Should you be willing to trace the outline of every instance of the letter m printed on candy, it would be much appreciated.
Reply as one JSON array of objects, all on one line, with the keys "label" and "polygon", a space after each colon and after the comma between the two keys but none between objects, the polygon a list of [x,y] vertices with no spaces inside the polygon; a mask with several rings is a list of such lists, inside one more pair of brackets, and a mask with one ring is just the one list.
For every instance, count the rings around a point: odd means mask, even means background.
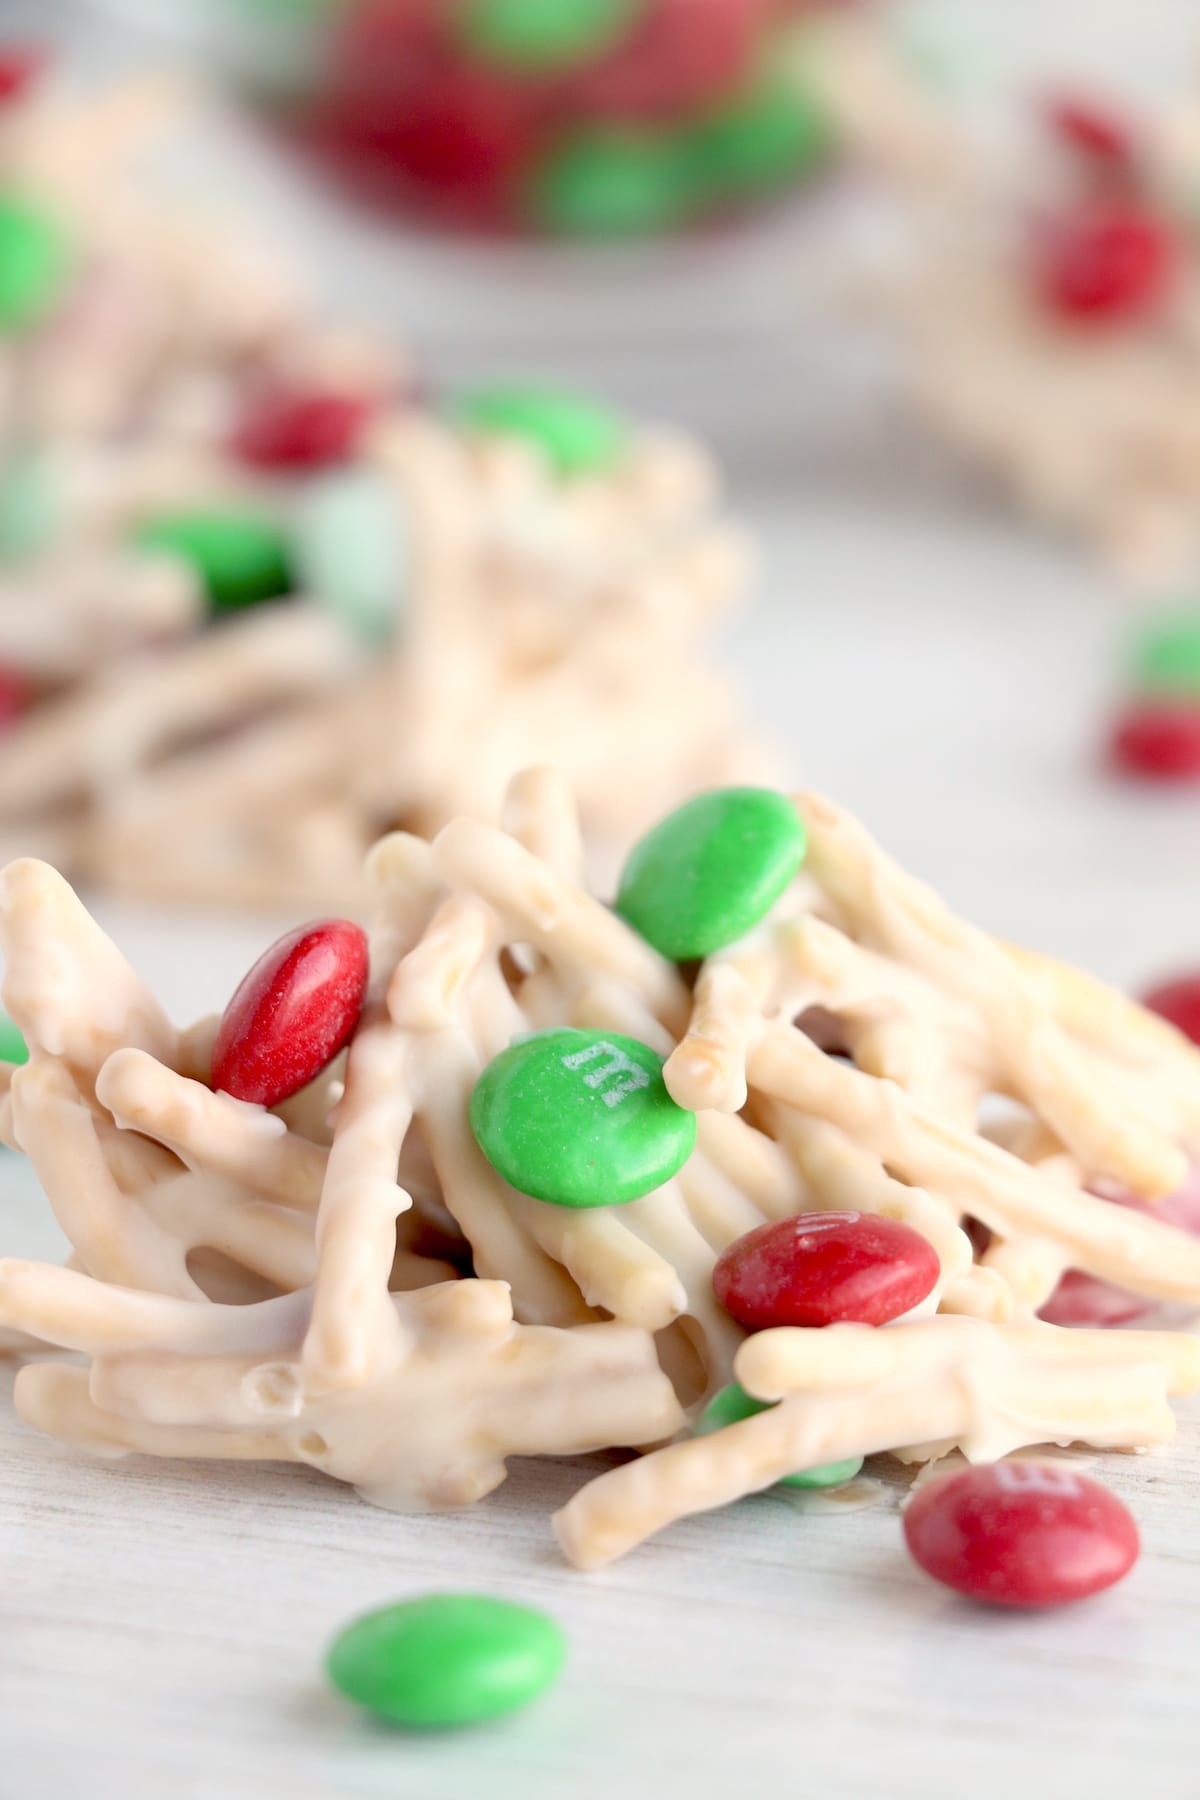
[{"label": "letter m printed on candy", "polygon": [[562,1066],[572,1071],[578,1070],[602,1056],[606,1059],[602,1066],[592,1070],[585,1077],[585,1086],[594,1089],[600,1089],[610,1076],[619,1075],[624,1078],[614,1086],[607,1089],[601,1096],[606,1106],[615,1108],[630,1094],[650,1086],[650,1075],[617,1046],[602,1040],[562,1058]]}]

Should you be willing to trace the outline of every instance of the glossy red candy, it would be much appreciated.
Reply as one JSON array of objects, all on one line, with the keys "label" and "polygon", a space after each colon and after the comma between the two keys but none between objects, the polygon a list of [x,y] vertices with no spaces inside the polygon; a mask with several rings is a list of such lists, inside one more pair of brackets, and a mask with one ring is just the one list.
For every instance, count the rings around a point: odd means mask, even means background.
[{"label": "glossy red candy", "polygon": [[1200,778],[1200,705],[1156,701],[1134,704],[1117,720],[1110,737],[1110,759],[1118,770],[1141,778],[1158,781],[1185,781]]},{"label": "glossy red candy", "polygon": [[1051,98],[1046,105],[1046,119],[1055,135],[1065,144],[1095,162],[1115,169],[1127,167],[1133,163],[1135,155],[1134,133],[1128,123],[1102,103],[1079,94],[1065,93]]},{"label": "glossy red candy", "polygon": [[1010,1608],[1044,1608],[1078,1600],[1109,1587],[1129,1572],[1141,1549],[1136,1524],[1124,1505],[1097,1482],[1061,1464],[1019,1460],[983,1465],[937,1478],[915,1495],[902,1517],[907,1546],[917,1564],[934,1579],[977,1601]]},{"label": "glossy red candy", "polygon": [[1154,1309],[1154,1302],[1121,1287],[1078,1270],[1069,1270],[1064,1274],[1054,1292],[1038,1312],[1039,1319],[1067,1328],[1106,1328],[1126,1324],[1145,1316]]},{"label": "glossy red candy", "polygon": [[300,472],[317,470],[341,463],[354,453],[371,405],[364,395],[316,391],[305,392],[273,390],[258,394],[249,401],[233,432],[232,449],[246,463],[263,469]]},{"label": "glossy red candy", "polygon": [[1160,219],[1131,207],[1090,211],[1078,217],[1056,219],[1038,234],[1034,248],[1034,275],[1044,303],[1062,318],[1081,323],[1121,323],[1146,315],[1164,297],[1178,264],[1177,245],[1173,231]]},{"label": "glossy red candy", "polygon": [[1200,974],[1177,977],[1157,985],[1142,996],[1141,1004],[1173,1025],[1194,1043],[1200,1045]]},{"label": "glossy red candy", "polygon": [[355,923],[333,918],[306,925],[281,938],[258,961],[240,983],[221,1020],[213,1050],[212,1087],[251,1102],[270,1107],[295,1094],[325,1068],[352,1037],[362,1010],[368,974],[367,937]]},{"label": "glossy red candy", "polygon": [[938,1257],[929,1242],[911,1227],[885,1217],[848,1211],[805,1215],[761,1226],[728,1247],[714,1267],[713,1290],[720,1304],[747,1329],[759,1330],[782,1326],[823,1326],[843,1321],[882,1325],[913,1308],[931,1292],[941,1272]]}]

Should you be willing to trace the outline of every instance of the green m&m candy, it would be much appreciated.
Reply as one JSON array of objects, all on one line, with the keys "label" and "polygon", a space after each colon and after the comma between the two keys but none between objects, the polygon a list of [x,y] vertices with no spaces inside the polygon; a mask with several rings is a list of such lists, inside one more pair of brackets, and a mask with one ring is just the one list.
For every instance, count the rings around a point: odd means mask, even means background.
[{"label": "green m&m candy", "polygon": [[456,19],[460,39],[471,54],[494,65],[537,74],[561,71],[603,53],[619,40],[647,0],[462,0]]},{"label": "green m&m candy", "polygon": [[766,82],[698,125],[689,140],[689,160],[698,200],[707,205],[749,198],[768,192],[814,170],[827,160],[834,146],[829,118],[813,97],[794,85],[777,79]]},{"label": "green m&m candy", "polygon": [[762,919],[798,872],[806,850],[806,829],[789,800],[770,789],[730,788],[701,794],[669,815],[633,848],[622,872],[615,910],[659,952],[675,962],[702,958],[737,940]]},{"label": "green m&m candy", "polygon": [[0,1012],[0,1064],[21,1065],[29,1060],[29,1052],[24,1037],[17,1026],[6,1014]]},{"label": "green m&m candy", "polygon": [[505,385],[476,390],[460,398],[456,413],[467,427],[480,433],[517,436],[536,446],[559,473],[566,476],[604,471],[618,463],[628,443],[628,429],[618,415],[602,405],[564,392],[527,386]]},{"label": "green m&m candy", "polygon": [[630,1202],[664,1184],[685,1164],[696,1142],[696,1118],[672,1101],[662,1077],[663,1059],[642,1042],[618,1034],[562,1028],[543,1031],[518,1041],[491,1062],[478,1079],[470,1102],[470,1123],[477,1142],[490,1163],[514,1188],[541,1200],[577,1209]]},{"label": "green m&m candy", "polygon": [[314,601],[343,624],[350,635],[367,644],[381,644],[391,636],[403,609],[411,558],[408,523],[401,499],[392,484],[375,470],[355,469],[334,471],[311,482],[300,505],[293,533],[293,551],[299,585]]},{"label": "green m&m candy", "polygon": [[539,162],[526,189],[525,201],[535,223],[568,236],[595,238],[633,237],[677,228],[691,217],[697,191],[689,140],[680,134],[617,126],[587,129],[571,136]]},{"label": "green m&m candy", "polygon": [[[736,1381],[721,1389],[707,1405],[693,1426],[694,1435],[707,1435],[771,1409],[772,1404],[754,1399]],[[831,1488],[843,1485],[855,1477],[864,1465],[862,1456],[794,1473],[781,1479],[776,1485],[813,1490]]]},{"label": "green m&m candy", "polygon": [[71,261],[69,241],[56,219],[34,203],[14,196],[0,196],[0,332],[18,332],[36,325],[53,309],[64,291],[70,273]]},{"label": "green m&m candy", "polygon": [[1136,637],[1133,648],[1134,675],[1139,687],[1161,693],[1200,694],[1200,606],[1192,604],[1173,607],[1142,628]]},{"label": "green m&m candy", "polygon": [[285,535],[274,521],[256,512],[227,509],[209,509],[160,516],[145,522],[136,534],[136,542],[145,549],[178,556],[193,565],[215,614],[233,612],[289,594],[294,584]]},{"label": "green m&m candy", "polygon": [[429,1595],[383,1608],[353,1621],[332,1642],[325,1665],[331,1682],[350,1699],[386,1721],[412,1728],[453,1728],[481,1723],[515,1711],[541,1695],[560,1674],[566,1655],[565,1639],[557,1623],[539,1611],[502,1600],[466,1594]]}]

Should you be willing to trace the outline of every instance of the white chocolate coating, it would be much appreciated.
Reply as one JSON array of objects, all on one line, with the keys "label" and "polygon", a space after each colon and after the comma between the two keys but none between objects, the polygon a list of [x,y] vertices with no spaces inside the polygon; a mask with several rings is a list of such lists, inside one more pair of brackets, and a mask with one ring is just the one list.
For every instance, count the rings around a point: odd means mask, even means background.
[{"label": "white chocolate coating", "polygon": [[[367,1007],[350,1049],[303,1094],[270,1113],[208,1089],[211,1020],[178,1035],[60,877],[41,864],[13,864],[0,883],[0,941],[9,971],[3,999],[31,1043],[29,1065],[3,1074],[0,1132],[29,1153],[75,1253],[68,1270],[0,1262],[0,1327],[89,1356],[90,1372],[44,1362],[21,1372],[17,1405],[42,1428],[102,1452],[305,1460],[392,1506],[459,1505],[496,1485],[506,1456],[665,1443],[701,1400],[734,1377],[773,1409],[706,1437],[667,1445],[591,1481],[556,1521],[565,1551],[583,1567],[607,1562],[683,1514],[721,1505],[799,1468],[877,1452],[920,1463],[958,1450],[976,1460],[1042,1444],[1135,1448],[1164,1444],[1173,1430],[1168,1397],[1200,1387],[1200,1340],[1174,1332],[1063,1331],[1033,1317],[1065,1268],[1075,1267],[1154,1297],[1200,1306],[1200,1244],[1173,1226],[1096,1196],[1087,1182],[1160,1195],[1200,1156],[1200,1055],[1171,1028],[1076,972],[1008,947],[958,920],[826,799],[798,797],[810,843],[805,868],[764,921],[701,968],[693,985],[579,884],[580,830],[562,777],[539,767],[513,783],[505,831],[460,818],[430,842],[395,833],[368,860],[377,903]],[[629,1205],[573,1211],[520,1195],[484,1159],[468,1126],[468,1102],[479,1071],[518,1035],[556,1024],[628,1032],[661,1051],[676,1101],[698,1112],[698,1147],[674,1180]],[[936,1247],[941,1275],[930,1297],[893,1326],[766,1331],[748,1339],[712,1296],[712,1269],[721,1250],[765,1221],[833,1208],[906,1221]]]},{"label": "white chocolate coating", "polygon": [[[88,99],[59,97],[52,82],[4,110],[0,176],[55,212],[69,233],[76,262],[66,299],[35,329],[0,339],[0,499],[10,471],[33,459],[52,493],[46,540],[0,565],[0,664],[30,690],[30,708],[0,735],[0,859],[43,853],[73,877],[162,899],[364,909],[363,857],[380,833],[397,825],[427,834],[462,813],[495,819],[510,776],[548,754],[571,776],[594,858],[696,786],[762,776],[768,765],[741,728],[730,685],[697,647],[747,586],[748,545],[722,518],[716,474],[700,449],[662,429],[634,428],[613,467],[567,477],[518,437],[474,435],[416,398],[402,358],[361,336],[318,321],[274,252],[150,185],[135,158],[178,123],[171,85],[146,81]],[[309,503],[313,477],[259,472],[234,454],[231,436],[250,395],[293,385],[369,399],[372,418],[346,471],[377,483],[404,543],[387,641],[362,642],[317,592],[234,616],[207,631],[207,604],[184,563],[137,545],[137,527],[156,516],[201,508],[253,507],[290,532]]]}]

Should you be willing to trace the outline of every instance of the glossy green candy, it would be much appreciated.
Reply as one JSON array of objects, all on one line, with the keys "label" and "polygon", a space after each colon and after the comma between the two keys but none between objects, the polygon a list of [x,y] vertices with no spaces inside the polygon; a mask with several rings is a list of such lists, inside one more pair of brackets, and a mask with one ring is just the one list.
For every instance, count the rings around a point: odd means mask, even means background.
[{"label": "glossy green candy", "polygon": [[1183,695],[1200,693],[1200,605],[1175,606],[1141,629],[1134,643],[1133,656],[1135,679],[1140,687],[1153,691]]},{"label": "glossy green candy", "polygon": [[44,452],[17,451],[0,471],[0,562],[17,562],[33,556],[51,540],[59,526],[61,514],[59,486],[52,458]]},{"label": "glossy green candy", "polygon": [[699,203],[705,205],[754,197],[782,186],[824,164],[833,149],[831,121],[816,100],[792,84],[776,80],[758,88],[698,126],[689,141],[689,160]]},{"label": "glossy green candy", "polygon": [[729,788],[701,794],[666,817],[634,847],[623,870],[615,910],[663,955],[677,962],[701,958],[737,940],[760,921],[795,876],[806,850],[806,829],[789,800],[774,791],[755,788]]},{"label": "glossy green candy", "polygon": [[604,406],[570,394],[535,387],[506,385],[477,390],[461,398],[456,411],[467,427],[483,433],[512,435],[523,438],[538,448],[559,473],[570,476],[607,470],[619,461],[628,443],[628,430],[619,416]]},{"label": "glossy green candy", "polygon": [[401,501],[391,484],[374,471],[356,469],[334,472],[309,483],[293,531],[294,557],[299,585],[319,605],[339,620],[351,635],[368,644],[381,644],[391,636],[404,605],[411,557],[408,522]]},{"label": "glossy green candy", "polygon": [[0,1064],[21,1065],[28,1061],[29,1053],[24,1037],[17,1026],[6,1014],[0,1013]]},{"label": "glossy green candy", "polygon": [[617,1034],[563,1028],[540,1032],[515,1043],[486,1066],[472,1093],[469,1122],[487,1161],[514,1187],[541,1200],[575,1209],[630,1202],[662,1185],[683,1167],[696,1143],[696,1118],[673,1102],[662,1079],[663,1059],[642,1042]]},{"label": "glossy green candy", "polygon": [[293,580],[285,537],[274,521],[253,511],[207,510],[166,515],[148,521],[138,531],[136,541],[145,549],[178,555],[190,563],[198,573],[213,613],[234,612],[291,593]]},{"label": "glossy green candy", "polygon": [[411,1728],[443,1728],[473,1725],[513,1712],[541,1695],[561,1673],[566,1653],[565,1638],[554,1620],[537,1611],[500,1599],[464,1594],[432,1595],[392,1605],[360,1617],[337,1635],[328,1652],[326,1667],[332,1683],[351,1700],[388,1721]]},{"label": "glossy green candy", "polygon": [[70,243],[56,220],[35,204],[12,196],[0,196],[0,332],[19,332],[37,324],[52,310],[65,289],[71,267]]},{"label": "glossy green candy", "polygon": [[[753,1398],[735,1382],[720,1390],[707,1405],[693,1426],[694,1435],[707,1435],[771,1409],[771,1404]],[[784,1477],[775,1485],[806,1489],[825,1489],[843,1485],[855,1477],[863,1466],[863,1457],[854,1457],[841,1462],[820,1466]]]},{"label": "glossy green candy", "polygon": [[690,141],[679,135],[613,126],[580,131],[537,164],[525,200],[534,222],[564,235],[591,238],[629,237],[671,230],[687,222],[694,208],[697,179],[690,158]]},{"label": "glossy green candy", "polygon": [[466,49],[473,55],[494,65],[541,74],[565,69],[603,53],[620,38],[646,0],[463,0],[457,18],[458,33]]}]

